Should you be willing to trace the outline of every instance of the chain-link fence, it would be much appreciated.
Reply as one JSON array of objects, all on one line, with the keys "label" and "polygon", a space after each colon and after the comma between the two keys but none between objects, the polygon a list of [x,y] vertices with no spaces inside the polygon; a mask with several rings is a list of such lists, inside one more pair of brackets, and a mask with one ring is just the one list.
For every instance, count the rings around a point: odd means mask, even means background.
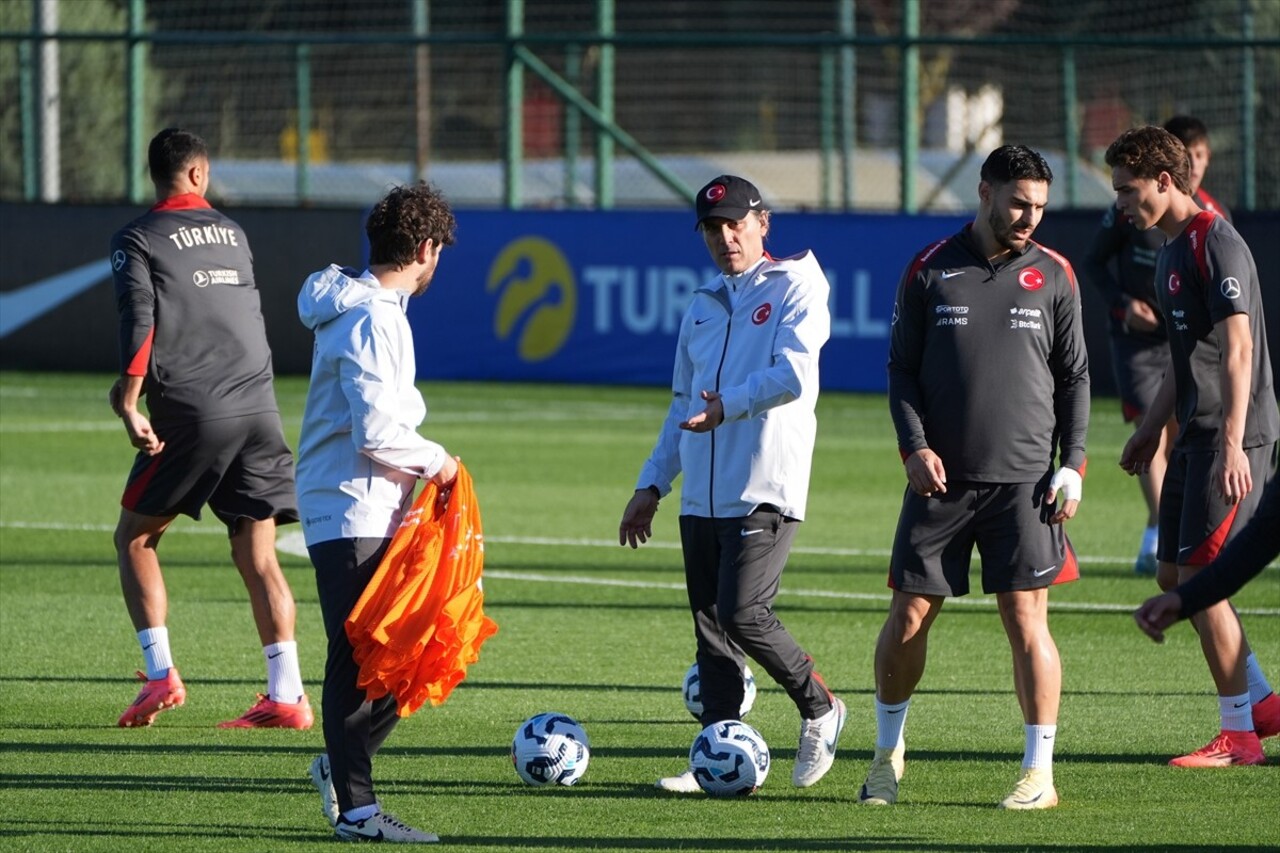
[{"label": "chain-link fence", "polygon": [[1045,151],[1056,171],[1055,204],[1099,208],[1110,198],[1100,154],[1121,129],[1182,113],[1196,115],[1210,126],[1214,155],[1207,186],[1233,208],[1280,208],[1280,2],[1270,0],[874,0],[644,0],[218,0],[3,0],[0,17],[0,199],[112,201],[146,195],[144,142],[161,126],[182,125],[206,136],[214,153],[214,196],[235,203],[359,205],[378,197],[387,184],[425,176],[463,205],[573,207],[686,205],[687,191],[721,170],[750,175],[779,207],[843,210],[957,210],[971,203],[978,164],[1000,142],[1021,142]]}]

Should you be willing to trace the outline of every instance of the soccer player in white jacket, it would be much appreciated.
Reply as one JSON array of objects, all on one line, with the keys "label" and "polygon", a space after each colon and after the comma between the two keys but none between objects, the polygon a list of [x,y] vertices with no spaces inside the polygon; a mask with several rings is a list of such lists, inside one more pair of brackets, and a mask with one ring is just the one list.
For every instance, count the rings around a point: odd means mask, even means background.
[{"label": "soccer player in white jacket", "polygon": [[[696,291],[681,323],[673,374],[673,400],[651,455],[644,464],[619,526],[619,542],[634,548],[648,539],[658,504],[682,473],[680,526],[689,603],[693,615],[703,708],[702,726],[738,718],[744,690],[741,674],[747,656],[760,664],[794,701],[803,719],[792,784],[812,786],[830,769],[846,714],[844,703],[830,693],[811,660],[777,618],[772,605],[798,524],[804,518],[816,428],[819,351],[830,335],[827,279],[812,252],[776,260],[764,251],[771,218],[755,185],[739,176],[721,175],[699,190],[696,202],[697,226],[721,274]],[[701,789],[692,769],[657,781],[660,790],[694,794]]]}]

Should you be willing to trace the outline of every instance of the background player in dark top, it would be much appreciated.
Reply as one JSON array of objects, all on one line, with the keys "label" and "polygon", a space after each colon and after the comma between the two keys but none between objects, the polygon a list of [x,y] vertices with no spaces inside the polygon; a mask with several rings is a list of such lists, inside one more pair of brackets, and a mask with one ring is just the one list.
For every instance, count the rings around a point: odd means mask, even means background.
[{"label": "background player in dark top", "polygon": [[[286,444],[274,394],[272,367],[247,240],[239,225],[212,208],[204,198],[210,179],[206,144],[195,134],[171,128],[151,140],[148,163],[159,203],[113,235],[110,254],[118,306],[122,379],[111,389],[110,400],[138,452],[125,489],[115,540],[124,599],[143,651],[146,684],[119,721],[119,726],[149,726],[159,712],[185,703],[186,689],[174,665],[167,630],[167,594],[156,549],[162,536],[178,513],[199,519],[206,503],[228,528],[232,559],[246,584],[268,671],[267,691],[244,715],[220,726],[310,728],[314,717],[303,691],[294,636],[295,604],[274,552],[276,523],[297,521],[293,458]],[[137,407],[145,390],[147,415]]]},{"label": "background player in dark top", "polygon": [[1181,619],[1187,619],[1235,594],[1280,554],[1280,477],[1272,479],[1262,494],[1257,511],[1241,531],[1219,554],[1214,560],[1191,578],[1170,591],[1150,598],[1135,612],[1135,619],[1141,629],[1158,642],[1163,642],[1163,631]]},{"label": "background player in dark top", "polygon": [[[1164,242],[1164,234],[1157,228],[1139,229],[1113,205],[1107,210],[1090,247],[1086,265],[1087,275],[1108,302],[1112,365],[1126,423],[1136,423],[1147,412],[1169,365],[1168,338],[1158,307],[1154,285],[1154,270],[1157,253]],[[1153,455],[1150,470],[1137,475],[1149,514],[1133,570],[1139,575],[1155,575],[1157,567],[1158,512],[1160,489],[1176,429],[1176,419],[1167,422],[1158,451]],[[1182,141],[1192,158],[1191,183],[1198,205],[1230,219],[1229,211],[1200,187],[1211,156],[1207,129],[1200,120],[1187,116],[1173,116],[1164,126]]]},{"label": "background player in dark top", "polygon": [[1188,181],[1191,195],[1200,208],[1216,213],[1231,223],[1232,217],[1228,208],[1214,197],[1204,188],[1203,183],[1212,155],[1208,129],[1200,119],[1185,115],[1176,115],[1167,120],[1162,126],[1182,142],[1190,159],[1190,167]]},{"label": "background player in dark top", "polygon": [[1078,578],[1078,570],[1061,523],[1074,516],[1081,496],[1089,402],[1089,380],[1076,279],[1065,259],[1031,241],[1047,202],[1052,173],[1041,155],[1020,145],[994,150],[982,167],[977,217],[958,234],[927,247],[908,267],[899,286],[892,326],[889,365],[889,401],[908,481],[892,553],[890,613],[878,640],[875,657],[877,733],[875,757],[858,799],[877,806],[894,802],[903,768],[903,727],[911,697],[924,671],[928,633],[947,596],[967,595],[970,558],[975,544],[982,555],[982,590],[995,594],[1013,655],[1015,688],[1023,715],[1025,746],[1021,779],[1000,806],[1012,809],[1044,809],[1058,804],[1051,766],[1061,687],[1061,663],[1047,623],[1048,586]]},{"label": "background player in dark top", "polygon": [[[1122,452],[1120,465],[1132,474],[1147,470],[1163,424],[1176,410],[1179,432],[1162,488],[1158,579],[1163,590],[1188,580],[1210,562],[1256,510],[1261,487],[1274,475],[1276,440],[1280,435],[1257,271],[1247,246],[1225,218],[1200,208],[1191,193],[1189,156],[1180,140],[1163,128],[1145,127],[1124,132],[1106,153],[1120,209],[1140,227],[1156,226],[1167,236],[1156,266],[1157,293],[1169,333],[1172,365],[1149,411]],[[1218,693],[1222,731],[1208,746],[1170,761],[1176,767],[1198,767],[1264,763],[1259,738],[1280,733],[1280,697],[1275,697],[1247,643],[1238,615],[1225,600],[1192,616]]]}]

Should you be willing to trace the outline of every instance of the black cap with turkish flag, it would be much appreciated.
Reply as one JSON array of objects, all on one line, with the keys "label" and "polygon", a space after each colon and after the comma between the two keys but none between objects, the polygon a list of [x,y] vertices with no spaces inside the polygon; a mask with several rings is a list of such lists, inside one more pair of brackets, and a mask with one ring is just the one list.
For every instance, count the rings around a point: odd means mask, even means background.
[{"label": "black cap with turkish flag", "polygon": [[762,211],[766,209],[763,203],[761,194],[756,186],[746,179],[730,175],[722,175],[713,179],[699,191],[696,198],[697,229],[705,219],[714,217],[737,221],[742,219],[751,211]]}]

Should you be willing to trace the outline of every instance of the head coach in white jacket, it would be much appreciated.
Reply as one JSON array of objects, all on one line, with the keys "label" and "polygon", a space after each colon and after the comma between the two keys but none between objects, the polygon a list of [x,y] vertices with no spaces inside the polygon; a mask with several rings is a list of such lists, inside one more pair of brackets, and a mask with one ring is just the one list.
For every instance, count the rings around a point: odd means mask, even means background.
[{"label": "head coach in white jacket", "polygon": [[[829,692],[809,657],[779,621],[772,607],[796,528],[804,516],[816,430],[819,350],[829,337],[828,281],[811,251],[780,260],[768,256],[763,245],[770,229],[770,215],[756,186],[741,177],[720,175],[701,189],[696,198],[697,227],[721,274],[696,291],[681,322],[673,373],[673,399],[654,448],[643,467],[620,524],[619,542],[636,547],[651,537],[651,523],[660,499],[672,491],[674,480],[682,474],[680,525],[687,589],[694,620],[704,726],[737,717],[743,696],[742,669],[747,655],[761,665],[794,701],[803,719],[792,783],[801,788],[815,783],[830,769],[846,706]],[[681,794],[701,791],[692,769],[658,781],[657,787]]]}]

